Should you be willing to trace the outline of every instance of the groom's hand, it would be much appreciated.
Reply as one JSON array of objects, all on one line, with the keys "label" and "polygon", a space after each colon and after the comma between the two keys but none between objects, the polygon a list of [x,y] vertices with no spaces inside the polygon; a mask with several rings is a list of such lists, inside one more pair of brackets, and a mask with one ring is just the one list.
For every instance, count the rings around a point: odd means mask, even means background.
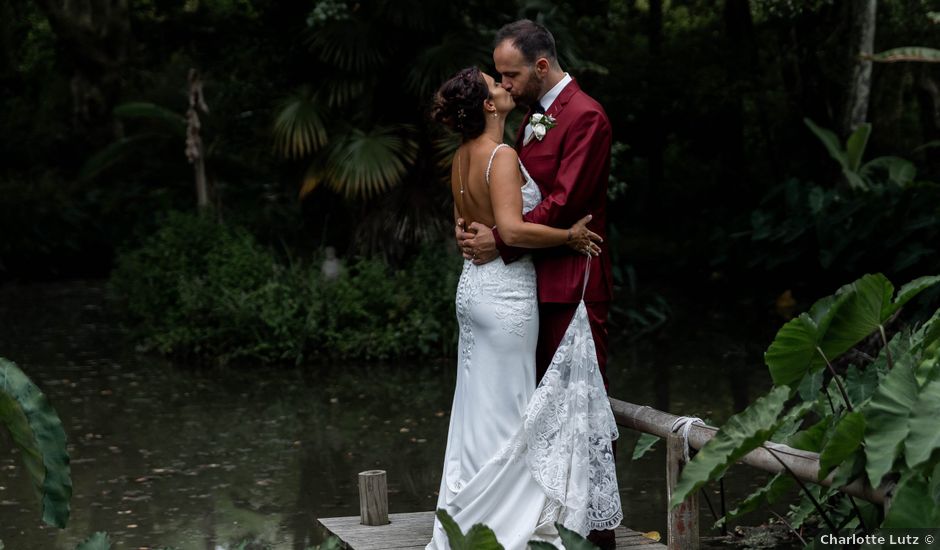
[{"label": "groom's hand", "polygon": [[495,242],[492,230],[488,227],[475,221],[469,227],[467,232],[460,232],[458,227],[458,242],[465,258],[473,261],[474,264],[479,265],[487,263],[497,258],[499,254]]}]

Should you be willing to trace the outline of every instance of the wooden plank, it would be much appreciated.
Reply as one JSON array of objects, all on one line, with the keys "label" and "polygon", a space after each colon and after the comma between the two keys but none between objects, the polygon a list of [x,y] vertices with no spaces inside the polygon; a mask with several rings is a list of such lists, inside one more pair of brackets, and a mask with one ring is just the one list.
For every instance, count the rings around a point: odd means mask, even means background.
[{"label": "wooden plank", "polygon": [[[402,550],[423,549],[430,540],[433,528],[434,512],[419,512],[415,513],[389,514],[389,524],[378,526],[362,526],[360,517],[356,516],[318,519],[319,523],[328,531],[342,540],[347,548],[354,550]],[[618,548],[642,548],[643,550],[666,549],[664,545],[644,537],[636,531],[621,526],[614,530]]]}]

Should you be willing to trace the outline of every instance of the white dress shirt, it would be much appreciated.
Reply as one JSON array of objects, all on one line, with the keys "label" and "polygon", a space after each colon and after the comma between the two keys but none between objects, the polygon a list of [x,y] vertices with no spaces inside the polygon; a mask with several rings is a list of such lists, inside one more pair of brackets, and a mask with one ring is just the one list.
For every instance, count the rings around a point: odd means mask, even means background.
[{"label": "white dress shirt", "polygon": [[[563,89],[574,79],[567,73],[565,73],[564,77],[552,88],[539,99],[539,102],[545,111],[547,112],[555,100],[560,94]],[[525,128],[524,143],[528,143],[531,139],[532,129],[531,125],[527,124]]]}]

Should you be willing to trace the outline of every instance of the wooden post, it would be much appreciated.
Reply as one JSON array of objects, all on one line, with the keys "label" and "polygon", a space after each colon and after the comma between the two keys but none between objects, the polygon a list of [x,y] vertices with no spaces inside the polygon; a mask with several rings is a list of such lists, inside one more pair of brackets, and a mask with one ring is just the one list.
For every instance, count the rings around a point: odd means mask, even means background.
[{"label": "wooden post", "polygon": [[[669,550],[699,550],[699,519],[698,496],[696,492],[687,497],[677,508],[668,510],[667,529],[667,546]],[[684,452],[687,444],[682,437],[671,432],[667,438],[666,462],[667,466],[667,508],[670,502],[680,474],[685,464]]]},{"label": "wooden post", "polygon": [[386,470],[371,470],[359,473],[360,518],[363,525],[375,526],[388,524],[388,504]]}]

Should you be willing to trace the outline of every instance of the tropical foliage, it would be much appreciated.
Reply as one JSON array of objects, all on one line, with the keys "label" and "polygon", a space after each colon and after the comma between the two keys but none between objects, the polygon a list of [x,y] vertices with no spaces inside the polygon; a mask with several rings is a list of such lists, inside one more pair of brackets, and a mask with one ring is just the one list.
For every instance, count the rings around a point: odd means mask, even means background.
[{"label": "tropical foliage", "polygon": [[309,261],[282,259],[242,229],[202,216],[175,214],[139,248],[120,256],[111,283],[117,302],[146,346],[163,353],[207,359],[220,363],[247,361],[300,363],[309,359],[334,358],[386,359],[393,357],[442,357],[455,348],[456,330],[453,301],[460,258],[456,253],[446,253],[443,246],[429,246],[400,270],[392,270],[381,261],[362,259],[350,262],[335,276],[323,270],[324,257]]},{"label": "tropical foliage", "polygon": [[61,421],[43,393],[15,364],[0,357],[0,423],[10,432],[13,442],[20,451],[28,473],[41,499],[43,521],[51,526],[65,528],[70,514],[69,504],[72,492],[69,458],[66,446],[66,437]]},{"label": "tropical foliage", "polygon": [[[882,274],[867,275],[815,303],[809,310],[782,326],[764,357],[774,384],[772,391],[729,420],[684,469],[670,504],[675,506],[707,482],[719,478],[739,457],[771,440],[820,454],[820,480],[829,479],[831,487],[804,488],[801,504],[792,507],[788,523],[798,530],[814,512],[831,530],[846,529],[870,532],[877,527],[940,527],[940,497],[935,490],[940,463],[936,418],[940,415],[940,309],[919,325],[902,325],[896,320],[903,306],[920,293],[939,282],[940,276],[921,277],[897,289]],[[724,519],[728,519],[788,495],[795,484],[793,479],[781,473]],[[887,511],[837,492],[839,488],[854,481],[887,488],[893,496]]]},{"label": "tropical foliage", "polygon": [[[450,547],[456,550],[502,550],[503,546],[498,541],[492,529],[483,524],[477,524],[472,526],[467,533],[463,533],[458,525],[445,509],[438,509],[436,515],[446,533]],[[565,549],[570,550],[596,550],[597,547],[576,532],[556,522],[555,526]],[[528,542],[528,547],[537,550],[553,550],[557,548],[552,544],[544,541],[532,540]]]}]

